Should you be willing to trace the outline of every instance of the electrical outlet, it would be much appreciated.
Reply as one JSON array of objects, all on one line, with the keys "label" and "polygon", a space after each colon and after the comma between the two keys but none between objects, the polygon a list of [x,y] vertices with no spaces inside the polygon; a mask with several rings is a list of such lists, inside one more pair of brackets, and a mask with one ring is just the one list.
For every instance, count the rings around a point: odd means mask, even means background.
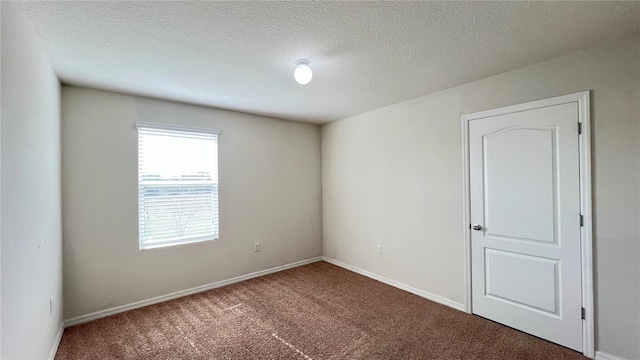
[{"label": "electrical outlet", "polygon": [[254,245],[254,250],[255,252],[259,252],[260,250],[260,243],[258,242],[257,241]]},{"label": "electrical outlet", "polygon": [[382,245],[377,245],[377,254],[380,255],[382,254]]},{"label": "electrical outlet", "polygon": [[52,296],[50,297],[49,306],[50,314],[54,313],[53,312],[54,304],[54,297]]}]

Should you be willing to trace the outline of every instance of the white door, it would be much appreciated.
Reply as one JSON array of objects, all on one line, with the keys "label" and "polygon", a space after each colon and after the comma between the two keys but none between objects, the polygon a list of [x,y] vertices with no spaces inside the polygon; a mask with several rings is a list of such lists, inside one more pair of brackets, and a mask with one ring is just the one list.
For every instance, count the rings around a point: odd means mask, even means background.
[{"label": "white door", "polygon": [[578,351],[583,352],[582,298],[579,136],[578,131],[579,111],[577,101],[502,114],[498,111],[469,121],[469,163],[471,239],[472,309],[473,313]]}]

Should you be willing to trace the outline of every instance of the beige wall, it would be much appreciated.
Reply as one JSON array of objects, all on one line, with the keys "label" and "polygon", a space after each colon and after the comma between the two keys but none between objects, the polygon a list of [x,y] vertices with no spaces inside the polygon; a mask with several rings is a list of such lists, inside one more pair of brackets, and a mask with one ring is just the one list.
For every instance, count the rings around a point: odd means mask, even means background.
[{"label": "beige wall", "polygon": [[[0,359],[46,359],[54,345],[62,323],[62,249],[60,171],[60,84],[42,52],[36,39],[16,4],[2,2],[1,41],[1,191],[1,210],[2,216],[1,233],[1,342]],[[54,307],[50,314],[49,299],[54,296]]]},{"label": "beige wall", "polygon": [[[324,255],[459,303],[465,302],[465,285],[462,219],[461,115],[473,112],[592,89],[592,110],[593,180],[597,350],[632,359],[640,358],[640,200],[640,39],[634,38],[538,64],[332,123],[322,127],[322,158]],[[383,244],[383,255],[376,255],[376,244]]]},{"label": "beige wall", "polygon": [[[238,113],[63,85],[62,98],[62,168],[63,178],[65,313],[67,319],[110,308],[321,255],[321,201],[320,128],[316,126]],[[137,140],[136,121],[216,128],[221,130],[219,151],[220,193],[220,240],[144,251],[138,251],[137,166]],[[261,252],[254,252],[254,242],[261,242]]]}]

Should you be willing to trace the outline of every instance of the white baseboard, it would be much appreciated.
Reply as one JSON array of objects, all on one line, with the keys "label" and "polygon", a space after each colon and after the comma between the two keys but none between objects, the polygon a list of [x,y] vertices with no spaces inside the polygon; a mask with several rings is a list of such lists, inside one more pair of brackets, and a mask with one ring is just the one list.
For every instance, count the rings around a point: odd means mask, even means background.
[{"label": "white baseboard", "polygon": [[54,360],[56,354],[63,334],[65,326],[64,327],[65,322],[61,322],[57,333],[48,357],[49,360]]},{"label": "white baseboard", "polygon": [[323,257],[322,260],[335,265],[376,280],[386,284],[400,289],[430,300],[450,307],[465,312],[465,306],[458,302],[433,294],[404,284],[394,280],[389,279],[368,271],[356,267],[331,258]]},{"label": "white baseboard", "polygon": [[247,280],[270,274],[320,261],[323,260],[321,256],[312,258],[259,271],[244,275],[196,287],[140,301],[125,305],[99,311],[69,319],[64,321],[64,326],[67,327],[91,321],[127,311],[170,300],[202,292]]},{"label": "white baseboard", "polygon": [[604,352],[596,351],[595,356],[595,360],[626,360],[626,359]]}]

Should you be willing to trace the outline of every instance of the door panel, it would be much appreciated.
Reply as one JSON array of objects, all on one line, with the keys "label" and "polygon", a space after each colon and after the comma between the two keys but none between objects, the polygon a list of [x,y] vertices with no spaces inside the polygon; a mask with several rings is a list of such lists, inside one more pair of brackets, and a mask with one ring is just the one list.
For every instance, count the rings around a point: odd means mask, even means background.
[{"label": "door panel", "polygon": [[[488,235],[519,240],[555,243],[555,213],[556,203],[555,198],[556,180],[555,161],[556,153],[554,144],[556,140],[555,127],[546,128],[526,126],[516,126],[483,137],[484,184],[485,206],[485,227],[491,231]],[[535,172],[535,177],[530,176],[530,171],[516,171],[522,165]],[[535,219],[535,221],[513,222],[512,218]],[[532,193],[539,196],[531,196]]]},{"label": "door panel", "polygon": [[535,309],[557,315],[558,305],[558,261],[556,260],[486,248],[485,252],[486,282],[486,296],[496,298],[526,308]]},{"label": "door panel", "polygon": [[580,222],[578,123],[578,105],[574,102],[478,119],[469,122],[469,160],[471,215],[471,223],[480,225],[479,229],[471,232],[472,272],[472,309],[474,313],[582,352]]}]

